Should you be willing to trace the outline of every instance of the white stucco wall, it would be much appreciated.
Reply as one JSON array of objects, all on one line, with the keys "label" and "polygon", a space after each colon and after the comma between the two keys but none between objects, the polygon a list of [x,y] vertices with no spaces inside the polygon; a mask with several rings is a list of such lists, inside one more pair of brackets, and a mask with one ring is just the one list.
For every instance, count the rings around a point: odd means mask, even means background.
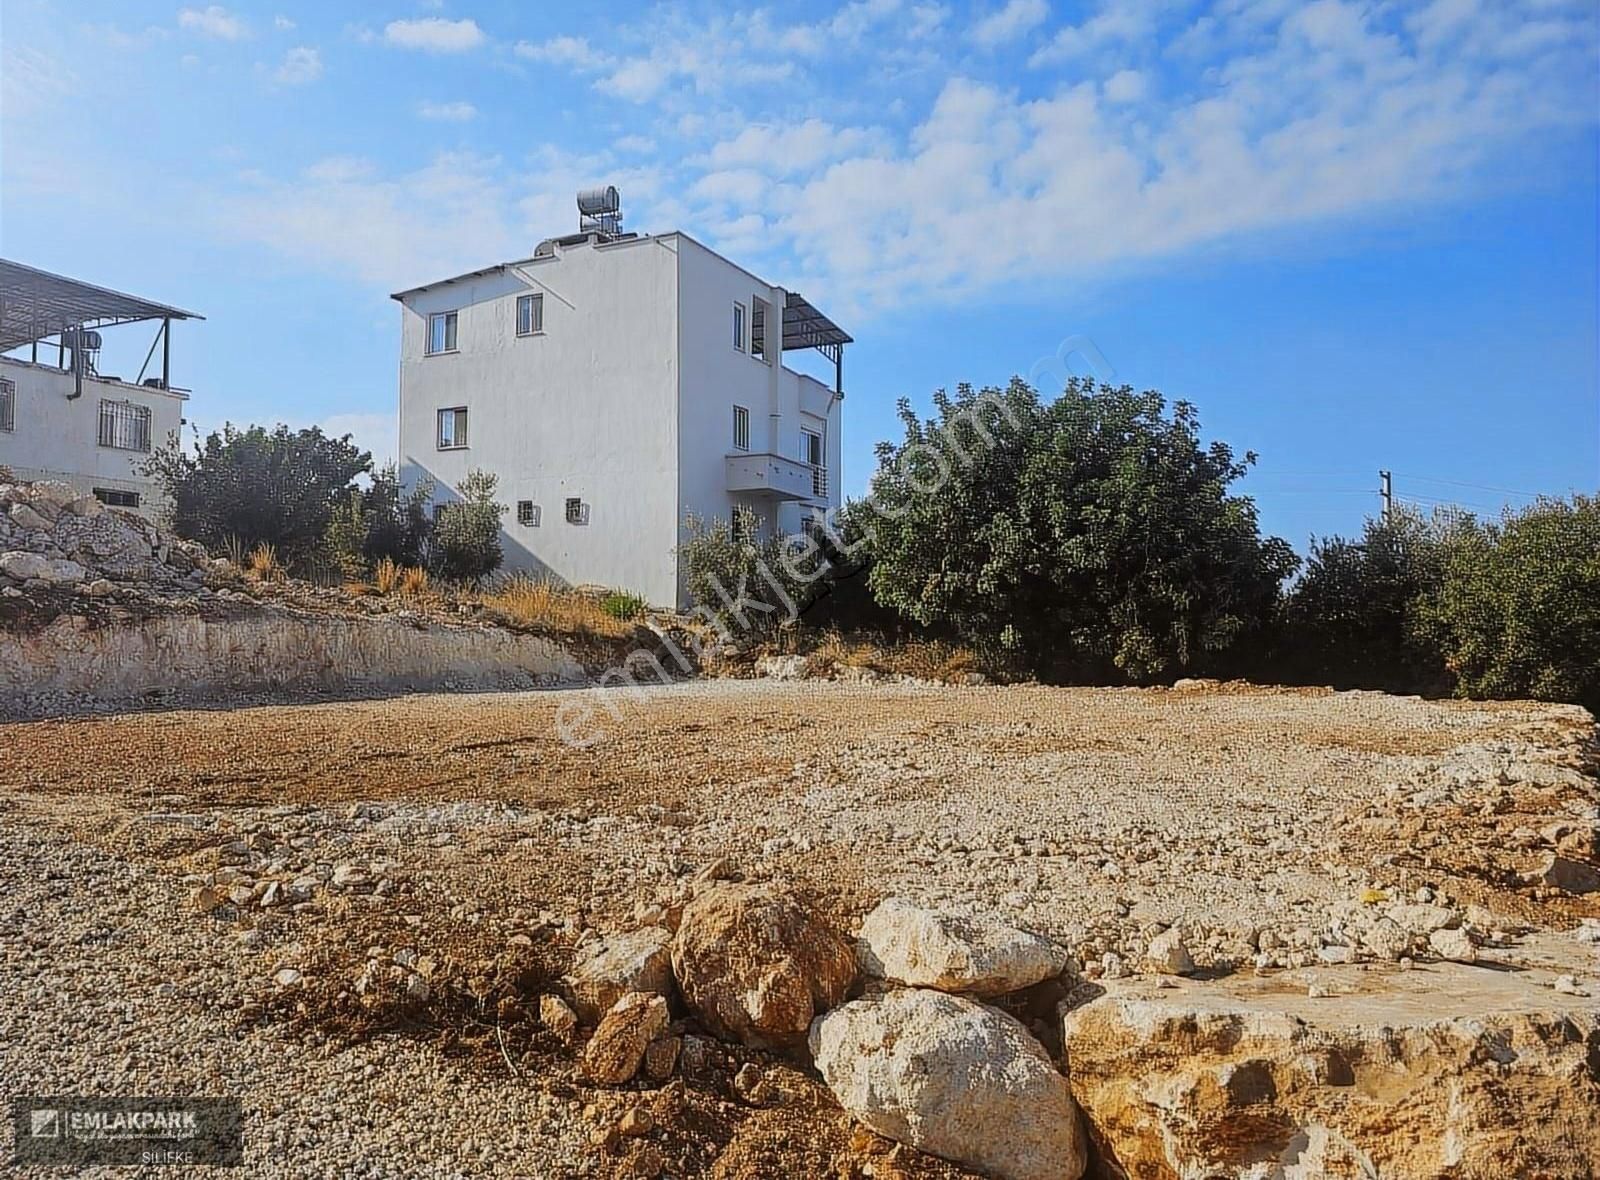
[{"label": "white stucco wall", "polygon": [[[404,480],[429,477],[437,483],[436,501],[452,499],[464,474],[477,467],[499,475],[498,499],[510,508],[502,524],[507,568],[529,570],[575,584],[596,583],[640,593],[655,603],[672,604],[676,597],[674,510],[677,499],[676,252],[670,240],[642,239],[597,247],[588,244],[517,266],[519,271],[455,280],[403,298],[400,445]],[[458,352],[425,356],[427,315],[450,310],[458,312]],[[437,410],[456,406],[469,408],[468,445],[463,451],[437,449]],[[516,336],[516,296],[543,291],[543,334]],[[541,508],[538,528],[517,523],[516,502],[528,499]],[[588,505],[587,524],[568,524],[563,507],[570,496]]]},{"label": "white stucco wall", "polygon": [[[434,479],[437,500],[451,499],[465,473],[477,467],[499,475],[498,499],[509,507],[503,527],[507,569],[523,569],[574,584],[601,584],[640,593],[657,605],[687,605],[675,553],[687,513],[727,519],[737,498],[757,509],[771,528],[798,531],[802,508],[727,491],[726,457],[733,449],[733,406],[751,411],[751,450],[802,459],[802,424],[825,435],[830,503],[838,504],[840,413],[826,386],[748,354],[751,296],[763,297],[773,307],[767,337],[778,347],[784,294],[680,233],[602,245],[557,246],[557,255],[442,283],[401,296],[400,442],[403,480]],[[468,446],[463,451],[437,448],[437,411],[458,406],[468,408]],[[428,315],[457,311],[457,352],[425,356]],[[543,291],[543,334],[516,336],[516,297]],[[733,348],[734,302],[746,306],[746,352]],[[568,525],[563,508],[569,496],[588,504],[588,524]],[[517,523],[517,501],[530,500],[541,508],[538,528]]]},{"label": "white stucco wall", "polygon": [[97,487],[139,492],[141,513],[157,514],[165,504],[154,484],[138,470],[149,458],[148,453],[99,446],[99,409],[101,400],[126,401],[151,408],[151,449],[159,449],[180,432],[185,396],[180,393],[85,377],[82,397],[72,399],[76,380],[70,371],[0,356],[0,376],[15,384],[14,431],[0,431],[0,466],[9,467],[19,478],[64,480],[88,495]]}]

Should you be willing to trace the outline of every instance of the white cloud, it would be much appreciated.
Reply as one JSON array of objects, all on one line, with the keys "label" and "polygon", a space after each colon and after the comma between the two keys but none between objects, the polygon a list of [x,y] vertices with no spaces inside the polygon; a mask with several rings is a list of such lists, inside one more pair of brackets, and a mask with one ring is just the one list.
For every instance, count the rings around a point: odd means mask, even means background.
[{"label": "white cloud", "polygon": [[1048,44],[1037,51],[1030,59],[1030,65],[1037,67],[1065,63],[1121,44],[1148,39],[1155,34],[1162,11],[1162,0],[1102,0],[1101,10],[1082,24],[1060,28]]},{"label": "white cloud", "polygon": [[1102,92],[1107,102],[1115,104],[1131,103],[1136,102],[1143,98],[1147,87],[1147,81],[1144,75],[1137,70],[1123,69],[1106,79],[1102,86]]},{"label": "white cloud", "polygon": [[972,39],[980,45],[990,48],[1015,40],[1036,28],[1049,17],[1049,7],[1045,0],[1009,0],[1003,7],[978,21],[971,30]]},{"label": "white cloud", "polygon": [[286,85],[300,85],[309,83],[321,77],[323,69],[319,51],[313,47],[300,46],[288,49],[281,64],[274,73],[274,78],[280,83]]},{"label": "white cloud", "polygon": [[643,154],[655,151],[656,143],[651,137],[635,134],[629,134],[620,137],[613,141],[612,146],[618,151],[631,154]]},{"label": "white cloud", "polygon": [[417,112],[419,116],[425,119],[437,121],[462,122],[473,120],[478,113],[476,107],[469,102],[459,101],[439,103],[424,101],[418,104]]},{"label": "white cloud", "polygon": [[873,132],[858,128],[837,128],[814,117],[794,126],[755,124],[747,126],[735,138],[715,144],[708,155],[708,165],[715,170],[746,166],[777,175],[811,171],[824,162],[871,146],[878,138]]},{"label": "white cloud", "polygon": [[241,40],[249,35],[249,28],[245,21],[220,5],[211,5],[203,9],[185,8],[178,13],[178,23],[181,28],[193,31],[205,36],[226,40]]},{"label": "white cloud", "polygon": [[391,46],[437,53],[452,53],[469,51],[485,43],[486,36],[473,19],[467,18],[456,20],[434,17],[396,20],[385,25],[383,36],[385,42]]},{"label": "white cloud", "polygon": [[274,27],[280,31],[290,31],[296,28],[296,22],[290,18],[280,14],[274,17]]},{"label": "white cloud", "polygon": [[562,35],[537,43],[519,40],[514,50],[517,56],[527,59],[561,66],[580,72],[596,71],[605,67],[611,60],[610,55],[596,51],[585,38]]}]

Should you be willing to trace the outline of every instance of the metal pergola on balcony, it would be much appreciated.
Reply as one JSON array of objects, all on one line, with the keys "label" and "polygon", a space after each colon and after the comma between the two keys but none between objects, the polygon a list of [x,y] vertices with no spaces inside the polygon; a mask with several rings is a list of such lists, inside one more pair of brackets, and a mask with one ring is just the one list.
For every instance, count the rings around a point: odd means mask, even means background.
[{"label": "metal pergola on balcony", "polygon": [[835,368],[835,394],[843,398],[842,375],[843,346],[854,340],[798,292],[789,291],[786,295],[783,323],[782,347],[784,351],[813,347],[833,363]]},{"label": "metal pergola on balcony", "polygon": [[[170,390],[170,325],[173,320],[202,320],[202,315],[34,268],[11,260],[0,258],[0,353],[31,345],[31,361],[38,363],[39,345],[54,338],[59,368],[71,368],[76,378],[74,397],[81,395],[84,372],[93,373],[94,333],[101,328],[140,322],[161,321],[135,383]],[[161,376],[145,381],[144,377],[159,343],[162,349]]]}]

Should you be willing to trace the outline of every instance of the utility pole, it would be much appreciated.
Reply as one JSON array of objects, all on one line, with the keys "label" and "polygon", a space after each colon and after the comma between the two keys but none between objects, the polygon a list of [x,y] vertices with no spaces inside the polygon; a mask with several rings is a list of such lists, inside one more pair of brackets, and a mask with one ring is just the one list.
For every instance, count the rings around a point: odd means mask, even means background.
[{"label": "utility pole", "polygon": [[1381,470],[1379,474],[1381,483],[1380,494],[1382,505],[1382,520],[1385,525],[1391,524],[1393,509],[1391,472],[1387,470]]}]

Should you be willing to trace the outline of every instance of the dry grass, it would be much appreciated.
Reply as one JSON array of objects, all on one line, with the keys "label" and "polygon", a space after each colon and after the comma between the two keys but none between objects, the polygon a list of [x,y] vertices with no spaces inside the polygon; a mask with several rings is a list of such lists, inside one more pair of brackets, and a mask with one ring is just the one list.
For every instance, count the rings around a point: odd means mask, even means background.
[{"label": "dry grass", "polygon": [[390,558],[386,557],[374,567],[374,585],[378,593],[386,596],[395,592],[399,585],[401,574],[400,567]]},{"label": "dry grass", "polygon": [[559,631],[581,631],[604,637],[619,638],[632,634],[634,624],[616,617],[606,609],[603,599],[561,587],[549,582],[518,575],[509,579],[498,588],[480,596],[484,605],[517,625],[549,627]]},{"label": "dry grass", "polygon": [[420,567],[406,567],[401,570],[399,590],[402,596],[413,597],[419,597],[427,594],[430,588],[430,581],[428,573]]},{"label": "dry grass", "polygon": [[940,639],[910,640],[890,640],[877,635],[847,634],[833,629],[819,633],[800,629],[781,634],[777,646],[783,654],[805,655],[812,675],[827,677],[837,667],[859,668],[885,675],[902,675],[924,680],[957,684],[976,671],[993,680],[1005,682],[1019,679],[1016,670],[997,665],[967,646]]},{"label": "dry grass", "polygon": [[275,547],[269,543],[262,542],[249,552],[245,565],[248,573],[260,581],[281,582],[286,578],[286,572],[279,560]]}]

